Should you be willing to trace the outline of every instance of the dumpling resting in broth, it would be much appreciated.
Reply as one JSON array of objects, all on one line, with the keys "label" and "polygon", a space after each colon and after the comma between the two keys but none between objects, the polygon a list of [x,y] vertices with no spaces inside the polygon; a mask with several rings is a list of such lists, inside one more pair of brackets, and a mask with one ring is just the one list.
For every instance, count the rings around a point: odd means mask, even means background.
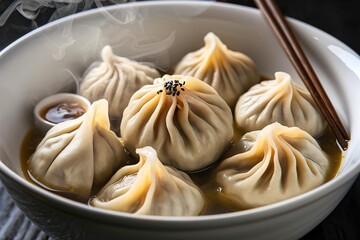
[{"label": "dumpling resting in broth", "polygon": [[135,151],[140,155],[140,160],[137,164],[125,166],[119,170],[103,188],[95,198],[91,200],[90,205],[101,208],[137,214],[148,215],[177,216],[187,216],[198,215],[201,211],[204,205],[204,200],[201,192],[195,185],[187,174],[169,166],[164,166],[158,158],[155,150],[150,147],[144,147]]},{"label": "dumpling resting in broth", "polygon": [[189,53],[178,63],[175,69],[175,74],[189,75],[195,77],[204,81],[213,87],[233,110],[239,97],[252,86],[260,81],[260,76],[253,61],[249,57],[242,53],[230,50],[214,33],[210,32],[204,37],[205,46],[197,51]]},{"label": "dumpling resting in broth", "polygon": [[201,169],[215,162],[226,149],[229,145],[233,135],[233,117],[230,108],[211,86],[200,80],[189,76],[175,75],[166,75],[161,79],[156,79],[154,85],[148,85],[143,87],[134,94],[125,110],[121,124],[121,134],[123,138],[125,147],[133,154],[135,154],[135,149],[147,146],[151,146],[156,149],[160,159],[165,164],[184,170],[192,171]]},{"label": "dumpling resting in broth", "polygon": [[316,137],[320,136],[324,131],[327,125],[321,113],[318,109],[313,99],[308,90],[300,86],[294,82],[289,74],[282,72],[275,72],[275,80],[266,80],[254,86],[239,98],[235,110],[235,120],[237,125],[246,132],[259,130],[271,123],[278,122],[286,126],[291,127],[296,126]]},{"label": "dumpling resting in broth", "polygon": [[104,98],[109,101],[109,112],[110,118],[121,120],[123,111],[127,105],[133,93],[144,85],[153,83],[154,78],[160,77],[159,72],[153,68],[114,54],[110,46],[105,46],[103,49],[101,54],[103,62],[99,63],[96,67],[92,68],[86,75],[80,85],[80,89],[79,94],[87,98],[92,102]]},{"label": "dumpling resting in broth", "polygon": [[317,142],[311,135],[296,127],[286,127],[278,123],[274,123],[261,130],[250,132],[244,135],[241,141],[230,150],[231,154],[227,154],[227,156],[218,167],[216,174],[216,179],[222,190],[225,195],[242,206],[248,208],[261,206],[277,202],[300,194],[310,190],[324,183],[327,179],[327,175],[329,167],[329,162],[326,155],[321,149]]},{"label": "dumpling resting in broth", "polygon": [[126,154],[119,138],[110,129],[110,125],[108,115],[108,104],[106,100],[102,99],[94,102],[89,110],[82,116],[76,119],[63,122],[56,125],[48,131],[46,135],[37,148],[30,161],[29,170],[32,176],[42,184],[54,190],[73,193],[83,197],[89,197],[93,190],[101,188],[121,166],[125,165],[126,161]]}]

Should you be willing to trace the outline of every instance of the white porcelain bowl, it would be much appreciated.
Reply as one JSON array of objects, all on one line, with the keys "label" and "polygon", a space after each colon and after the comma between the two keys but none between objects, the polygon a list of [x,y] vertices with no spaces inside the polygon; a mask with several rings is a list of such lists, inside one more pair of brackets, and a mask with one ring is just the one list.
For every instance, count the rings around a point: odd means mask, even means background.
[{"label": "white porcelain bowl", "polygon": [[301,237],[322,221],[338,204],[351,186],[360,171],[360,109],[357,105],[360,101],[360,59],[352,50],[333,37],[308,25],[292,20],[291,25],[295,30],[296,34],[344,123],[349,130],[352,138],[339,174],[332,180],[314,190],[288,200],[267,206],[245,211],[216,215],[192,217],[172,217],[140,216],[96,209],[53,194],[25,180],[20,168],[19,152],[20,144],[31,123],[32,108],[43,97],[59,92],[73,83],[73,79],[81,75],[92,61],[98,58],[101,48],[107,44],[111,45],[116,53],[141,61],[149,61],[164,69],[169,69],[186,53],[202,46],[204,35],[210,31],[216,33],[231,49],[244,52],[255,61],[261,73],[270,75],[279,70],[288,72],[298,78],[258,10],[227,4],[200,2],[145,2],[127,4],[81,13],[47,25],[32,32],[5,49],[0,55],[0,110],[0,176],[4,185],[15,202],[30,219],[47,233],[56,238],[85,239],[141,239],[295,239]]}]

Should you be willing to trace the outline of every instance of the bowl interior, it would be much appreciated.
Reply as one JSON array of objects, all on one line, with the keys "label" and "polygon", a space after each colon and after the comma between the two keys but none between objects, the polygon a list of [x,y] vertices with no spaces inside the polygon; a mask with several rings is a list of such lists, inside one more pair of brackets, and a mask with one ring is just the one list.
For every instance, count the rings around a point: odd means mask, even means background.
[{"label": "bowl interior", "polygon": [[[0,170],[7,172],[9,177],[16,178],[28,187],[34,187],[19,178],[23,175],[20,166],[19,153],[20,145],[25,134],[31,126],[33,106],[44,97],[73,88],[76,82],[91,63],[99,58],[100,51],[104,45],[111,45],[115,53],[142,62],[148,62],[165,71],[169,70],[187,53],[203,46],[203,37],[210,31],[218,35],[230,49],[242,52],[253,58],[261,74],[272,76],[277,71],[289,72],[299,83],[299,78],[258,11],[253,9],[228,4],[200,3],[187,4],[179,2],[168,3],[152,2],[154,3],[128,4],[83,13],[54,22],[27,35],[4,50],[0,55],[0,70],[1,74],[0,87],[0,123]],[[329,182],[326,187],[331,188],[335,181],[345,181],[356,175],[360,169],[360,161],[358,156],[360,151],[360,109],[357,105],[360,100],[360,59],[354,52],[335,38],[317,29],[297,21],[291,20],[291,25],[342,120],[349,130],[352,138],[341,171],[334,181]]]}]

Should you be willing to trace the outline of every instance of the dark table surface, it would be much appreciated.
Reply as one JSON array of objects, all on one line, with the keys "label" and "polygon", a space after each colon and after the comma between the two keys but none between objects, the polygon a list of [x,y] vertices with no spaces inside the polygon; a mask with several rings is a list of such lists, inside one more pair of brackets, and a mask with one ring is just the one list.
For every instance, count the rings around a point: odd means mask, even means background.
[{"label": "dark table surface", "polygon": [[[360,0],[319,0],[315,1],[311,0],[294,0],[290,1],[282,0],[278,0],[279,6],[286,15],[308,23],[329,33],[342,41],[358,53],[360,53],[360,20],[359,16]],[[324,239],[328,240],[335,239],[360,239],[360,178],[358,178],[353,186],[343,200],[331,214],[319,225],[306,235],[302,239]],[[30,222],[14,204],[0,182],[0,239],[49,239],[47,235]],[[1,27],[1,23],[6,9],[15,1],[7,0],[0,0],[0,50],[21,36],[31,31],[41,25],[46,24],[57,8],[41,8],[38,16],[33,20],[29,20],[16,11],[12,13],[5,23]],[[87,7],[86,3],[91,3],[95,1],[91,0],[84,0],[78,5],[77,12]],[[233,3],[237,2],[243,5],[254,7],[253,1],[227,1]],[[29,2],[43,2],[47,3],[60,2],[59,0],[49,0],[45,1],[35,0],[26,0]],[[104,6],[117,1],[111,0],[101,1]],[[52,3],[52,7],[61,6]]]}]

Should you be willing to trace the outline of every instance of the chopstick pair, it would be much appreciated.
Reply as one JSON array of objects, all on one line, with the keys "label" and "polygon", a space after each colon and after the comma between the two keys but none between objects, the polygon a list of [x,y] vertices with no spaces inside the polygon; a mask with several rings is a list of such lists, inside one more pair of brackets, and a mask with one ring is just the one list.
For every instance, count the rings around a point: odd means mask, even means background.
[{"label": "chopstick pair", "polygon": [[297,72],[312,96],[319,109],[328,123],[343,150],[347,149],[350,137],[343,125],[319,80],[299,44],[296,40],[283,15],[273,0],[254,0],[255,3],[260,10],[270,26],[288,57]]}]

